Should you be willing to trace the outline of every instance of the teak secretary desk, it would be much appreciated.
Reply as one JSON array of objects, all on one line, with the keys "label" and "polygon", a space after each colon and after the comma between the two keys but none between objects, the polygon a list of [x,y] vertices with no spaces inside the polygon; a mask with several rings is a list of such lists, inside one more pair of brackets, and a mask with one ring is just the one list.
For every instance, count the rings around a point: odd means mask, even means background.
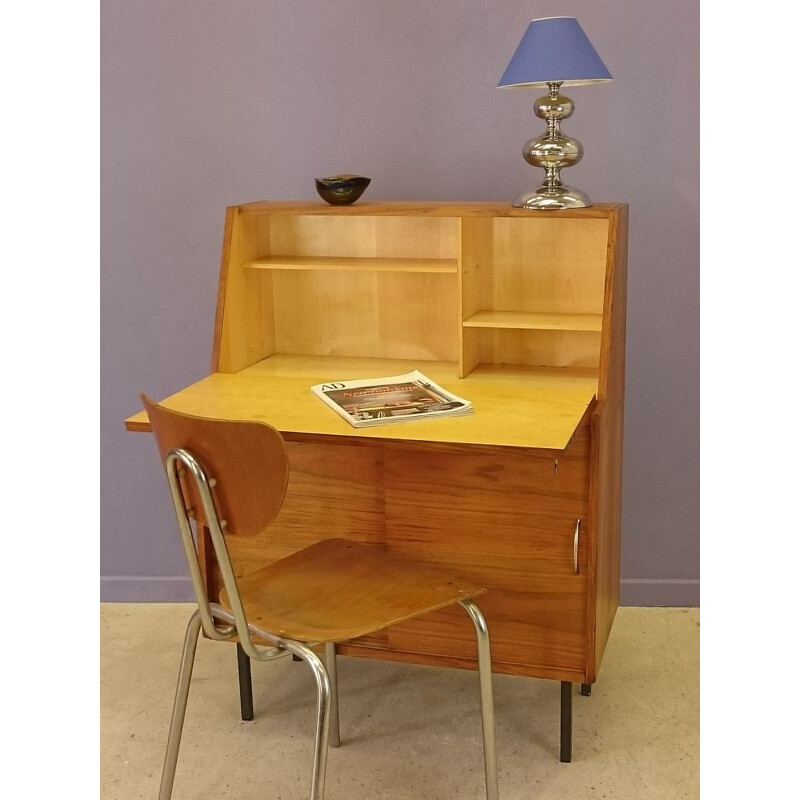
[{"label": "teak secretary desk", "polygon": [[[623,417],[627,238],[627,205],[608,203],[573,211],[530,212],[503,204],[369,203],[341,206],[296,202],[260,202],[227,209],[211,375],[165,400],[166,407],[204,417],[266,420],[284,434],[292,475],[284,507],[264,538],[228,538],[232,558],[241,575],[324,538],[343,537],[375,544],[441,567],[489,588],[481,603],[490,628],[494,672],[561,681],[561,759],[571,760],[571,684],[580,683],[584,694],[595,681],[618,604],[621,468]],[[416,369],[473,403],[474,414],[464,418],[412,421],[368,429],[353,428],[309,392],[314,383],[401,374]],[[447,609],[337,648],[341,654],[456,667],[476,668],[474,636],[467,616]],[[205,576],[211,597],[219,593],[219,577],[209,560]],[[130,431],[150,430],[142,412],[126,420]]]}]

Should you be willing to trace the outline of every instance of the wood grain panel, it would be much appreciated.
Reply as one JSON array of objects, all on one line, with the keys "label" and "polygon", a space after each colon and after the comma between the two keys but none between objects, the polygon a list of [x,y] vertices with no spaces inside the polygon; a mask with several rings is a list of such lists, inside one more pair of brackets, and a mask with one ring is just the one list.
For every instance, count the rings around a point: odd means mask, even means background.
[{"label": "wood grain panel", "polygon": [[269,249],[269,229],[254,217],[244,217],[235,209],[229,209],[226,221],[212,359],[212,371],[237,372],[275,353],[272,284],[271,274],[242,269],[242,263]]},{"label": "wood grain panel", "polygon": [[313,271],[275,271],[273,275],[276,349],[279,353],[444,361],[456,361],[458,352],[458,313],[455,275],[430,273],[400,273]]},{"label": "wood grain panel", "polygon": [[[587,602],[585,574],[588,562],[588,537],[581,538],[579,550],[580,575],[574,575],[572,546],[576,520],[588,514],[588,428],[583,425],[568,456],[560,458],[557,473],[554,459],[479,453],[456,455],[387,449],[385,466],[386,536],[388,547],[432,565],[448,568],[460,577],[484,586],[490,591],[479,602],[491,626],[494,654],[500,661],[542,665],[566,669],[583,669],[585,662]],[[472,657],[475,641],[468,622],[450,611],[436,613],[389,629],[389,646],[401,650]]]},{"label": "wood grain panel", "polygon": [[454,216],[450,218],[421,217],[379,217],[375,219],[376,255],[384,257],[400,256],[414,258],[457,258],[459,246],[459,220]]},{"label": "wood grain panel", "polygon": [[594,596],[596,608],[595,616],[594,673],[599,669],[619,602],[619,584],[624,416],[628,213],[626,205],[612,216],[607,269],[604,331],[601,359],[601,376],[598,397],[599,401],[592,420],[593,442],[593,472],[591,500],[596,512],[596,556]]},{"label": "wood grain panel", "polygon": [[[586,658],[586,577],[579,575],[561,579],[532,576],[524,592],[491,589],[476,600],[487,621],[490,634],[493,661],[530,665],[548,669],[568,669],[583,672]],[[462,609],[451,607],[391,627],[388,631],[389,646],[394,649],[430,654],[473,659],[477,657],[474,627]]]},{"label": "wood grain panel", "polygon": [[[337,645],[337,653],[342,655],[378,659],[389,661],[452,668],[477,670],[477,661],[472,658],[382,648],[363,644],[360,640],[358,644],[353,643]],[[577,683],[585,682],[585,669],[568,669],[531,664],[520,664],[500,661],[492,654],[492,671],[496,674],[504,674]]]},{"label": "wood grain panel", "polygon": [[330,218],[303,215],[291,216],[276,216],[269,214],[265,219],[270,229],[271,239],[270,255],[275,256],[366,257],[376,257],[376,219],[371,217],[362,217],[351,219],[346,219],[338,215]]},{"label": "wood grain panel", "polygon": [[245,573],[328,538],[348,538],[361,543],[381,544],[384,540],[382,456],[379,449],[319,444],[286,442],[286,447],[290,466],[289,481],[284,503],[273,524],[260,537],[234,542],[238,572]]},{"label": "wood grain panel", "polygon": [[283,216],[270,214],[268,218],[271,235],[271,256],[367,257],[384,258],[432,258],[455,259],[458,251],[458,220],[453,218],[385,216],[377,217],[366,216],[316,215]]},{"label": "wood grain panel", "polygon": [[589,331],[539,330],[500,330],[482,329],[481,334],[481,362],[486,363],[598,369],[600,354],[600,337],[597,332]]},{"label": "wood grain panel", "polygon": [[406,274],[388,273],[379,275],[377,283],[379,316],[378,333],[382,346],[377,350],[380,358],[401,358],[422,361],[458,361],[460,325],[456,275]]},{"label": "wood grain panel", "polygon": [[275,271],[272,276],[275,305],[276,351],[285,354],[341,355],[377,357],[383,346],[379,336],[378,274],[366,272],[315,272]]},{"label": "wood grain panel", "polygon": [[498,311],[523,311],[553,313],[602,313],[608,232],[608,220],[582,220],[563,218],[542,218],[525,220],[501,218],[494,220],[492,297],[484,299],[483,309]]},{"label": "wood grain panel", "polygon": [[[385,450],[386,543],[425,561],[465,569],[478,569],[491,578],[493,587],[523,592],[532,574],[571,575],[573,571],[573,537],[576,519],[588,514],[588,427],[582,425],[567,456],[559,458],[557,472],[554,458],[479,452],[453,455],[395,446]],[[586,570],[586,541],[584,537],[579,554],[581,569]]]}]

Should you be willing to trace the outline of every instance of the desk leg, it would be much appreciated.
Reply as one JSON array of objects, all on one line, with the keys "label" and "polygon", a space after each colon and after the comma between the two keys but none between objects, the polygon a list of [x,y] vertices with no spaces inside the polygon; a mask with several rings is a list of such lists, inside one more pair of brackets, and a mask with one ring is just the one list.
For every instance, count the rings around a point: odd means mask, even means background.
[{"label": "desk leg", "polygon": [[572,759],[572,683],[561,681],[561,712],[560,761],[564,763],[570,763]]},{"label": "desk leg", "polygon": [[241,714],[242,720],[249,721],[254,718],[253,699],[251,669],[250,659],[244,651],[240,643],[236,643],[237,653]]},{"label": "desk leg", "polygon": [[580,686],[580,694],[583,696],[591,696],[592,689],[591,684],[586,684],[582,683]]}]

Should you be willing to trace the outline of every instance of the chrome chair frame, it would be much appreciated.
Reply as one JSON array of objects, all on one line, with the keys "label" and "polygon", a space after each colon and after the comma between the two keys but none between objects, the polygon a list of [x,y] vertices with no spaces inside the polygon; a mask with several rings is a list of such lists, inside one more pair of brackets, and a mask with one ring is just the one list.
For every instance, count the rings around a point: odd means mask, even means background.
[{"label": "chrome chair frame", "polygon": [[[340,741],[335,643],[325,643],[325,664],[311,648],[317,644],[280,637],[247,621],[224,536],[225,520],[219,517],[211,490],[215,484],[196,457],[185,448],[172,448],[165,459],[165,466],[198,607],[191,617],[186,630],[158,800],[171,799],[197,644],[201,627],[207,637],[219,641],[229,641],[237,637],[246,655],[258,661],[267,661],[292,654],[304,661],[312,671],[317,685],[316,730],[310,800],[323,800],[328,746],[338,746]],[[469,599],[460,602],[476,628],[487,800],[498,800],[498,793],[490,645],[485,619],[475,603]],[[203,579],[191,523],[193,510],[187,507],[180,484],[181,475],[193,480],[198,491],[216,559],[233,613],[209,601]],[[255,646],[253,634],[274,645],[266,648]]]}]

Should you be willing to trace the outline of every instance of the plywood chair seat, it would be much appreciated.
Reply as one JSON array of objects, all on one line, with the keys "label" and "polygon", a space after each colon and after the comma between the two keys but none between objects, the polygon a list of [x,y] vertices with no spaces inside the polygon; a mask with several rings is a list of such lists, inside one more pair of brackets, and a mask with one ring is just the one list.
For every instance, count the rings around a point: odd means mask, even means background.
[{"label": "plywood chair seat", "polygon": [[[280,636],[297,640],[323,643],[343,641],[372,633],[394,624],[481,594],[485,589],[428,568],[385,550],[338,538],[323,541],[238,579],[239,589],[248,623]],[[222,606],[232,612],[227,592],[224,588],[219,599]]]}]

